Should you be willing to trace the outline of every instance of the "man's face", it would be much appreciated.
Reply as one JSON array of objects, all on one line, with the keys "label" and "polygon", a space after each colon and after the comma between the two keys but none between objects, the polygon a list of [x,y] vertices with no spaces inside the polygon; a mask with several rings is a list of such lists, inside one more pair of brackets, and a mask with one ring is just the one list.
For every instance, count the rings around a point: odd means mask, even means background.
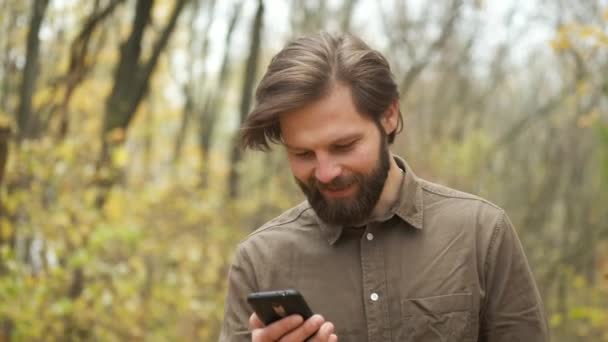
[{"label": "man's face", "polygon": [[327,223],[342,225],[351,225],[359,223],[369,217],[381,194],[389,169],[389,154],[384,131],[395,128],[387,121],[381,120],[380,125],[357,111],[352,99],[350,89],[337,83],[330,94],[320,100],[295,111],[283,115],[280,120],[282,138],[287,150],[291,169],[297,182],[307,197],[309,202],[319,217]]}]

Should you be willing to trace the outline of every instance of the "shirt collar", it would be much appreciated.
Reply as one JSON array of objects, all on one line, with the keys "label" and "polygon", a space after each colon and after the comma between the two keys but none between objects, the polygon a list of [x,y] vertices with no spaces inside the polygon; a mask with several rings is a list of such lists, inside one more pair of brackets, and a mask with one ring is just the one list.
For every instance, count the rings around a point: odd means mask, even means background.
[{"label": "shirt collar", "polygon": [[[418,179],[404,159],[398,156],[392,155],[397,164],[404,172],[402,179],[400,194],[394,206],[392,207],[391,212],[418,230],[423,228],[423,200],[422,191]],[[339,225],[329,224],[323,221],[315,215],[322,234],[326,238],[330,245],[334,244],[342,234],[344,227]]]},{"label": "shirt collar", "polygon": [[394,158],[397,163],[405,172],[401,187],[400,195],[398,204],[395,206],[397,215],[416,229],[423,229],[423,195],[419,180],[405,160],[395,155]]}]

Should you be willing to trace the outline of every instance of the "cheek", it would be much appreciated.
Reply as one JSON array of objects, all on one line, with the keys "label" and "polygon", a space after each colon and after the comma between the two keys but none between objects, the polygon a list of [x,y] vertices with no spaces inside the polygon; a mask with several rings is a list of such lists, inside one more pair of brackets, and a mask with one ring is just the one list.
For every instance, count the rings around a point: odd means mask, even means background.
[{"label": "cheek", "polygon": [[288,158],[291,171],[294,177],[298,179],[303,182],[307,182],[312,174],[313,169],[310,163],[292,158]]},{"label": "cheek", "polygon": [[349,156],[348,161],[345,161],[345,165],[353,172],[359,173],[363,173],[367,174],[375,167],[379,157],[378,154],[378,147],[373,144],[367,144],[362,146]]}]

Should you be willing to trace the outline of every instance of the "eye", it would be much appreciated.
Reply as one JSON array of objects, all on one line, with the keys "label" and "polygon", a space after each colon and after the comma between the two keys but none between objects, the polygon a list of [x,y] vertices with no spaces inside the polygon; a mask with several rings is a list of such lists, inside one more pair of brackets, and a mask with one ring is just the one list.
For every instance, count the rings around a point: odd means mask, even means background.
[{"label": "eye", "polygon": [[301,152],[295,152],[292,154],[296,156],[296,157],[304,159],[309,158],[313,156],[313,153],[310,151],[305,151]]},{"label": "eye", "polygon": [[345,152],[351,150],[354,146],[356,141],[352,141],[344,144],[338,144],[334,145],[334,150],[340,152]]}]

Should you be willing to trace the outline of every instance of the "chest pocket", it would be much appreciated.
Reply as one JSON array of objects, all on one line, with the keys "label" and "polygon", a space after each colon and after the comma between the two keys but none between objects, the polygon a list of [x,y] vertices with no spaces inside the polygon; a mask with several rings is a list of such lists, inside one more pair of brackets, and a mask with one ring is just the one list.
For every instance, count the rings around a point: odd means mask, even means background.
[{"label": "chest pocket", "polygon": [[425,342],[429,341],[454,342],[474,340],[475,332],[471,321],[472,315],[472,295],[464,293],[421,298],[408,299],[401,301],[402,320],[400,330],[401,332],[399,341],[406,341]]}]

